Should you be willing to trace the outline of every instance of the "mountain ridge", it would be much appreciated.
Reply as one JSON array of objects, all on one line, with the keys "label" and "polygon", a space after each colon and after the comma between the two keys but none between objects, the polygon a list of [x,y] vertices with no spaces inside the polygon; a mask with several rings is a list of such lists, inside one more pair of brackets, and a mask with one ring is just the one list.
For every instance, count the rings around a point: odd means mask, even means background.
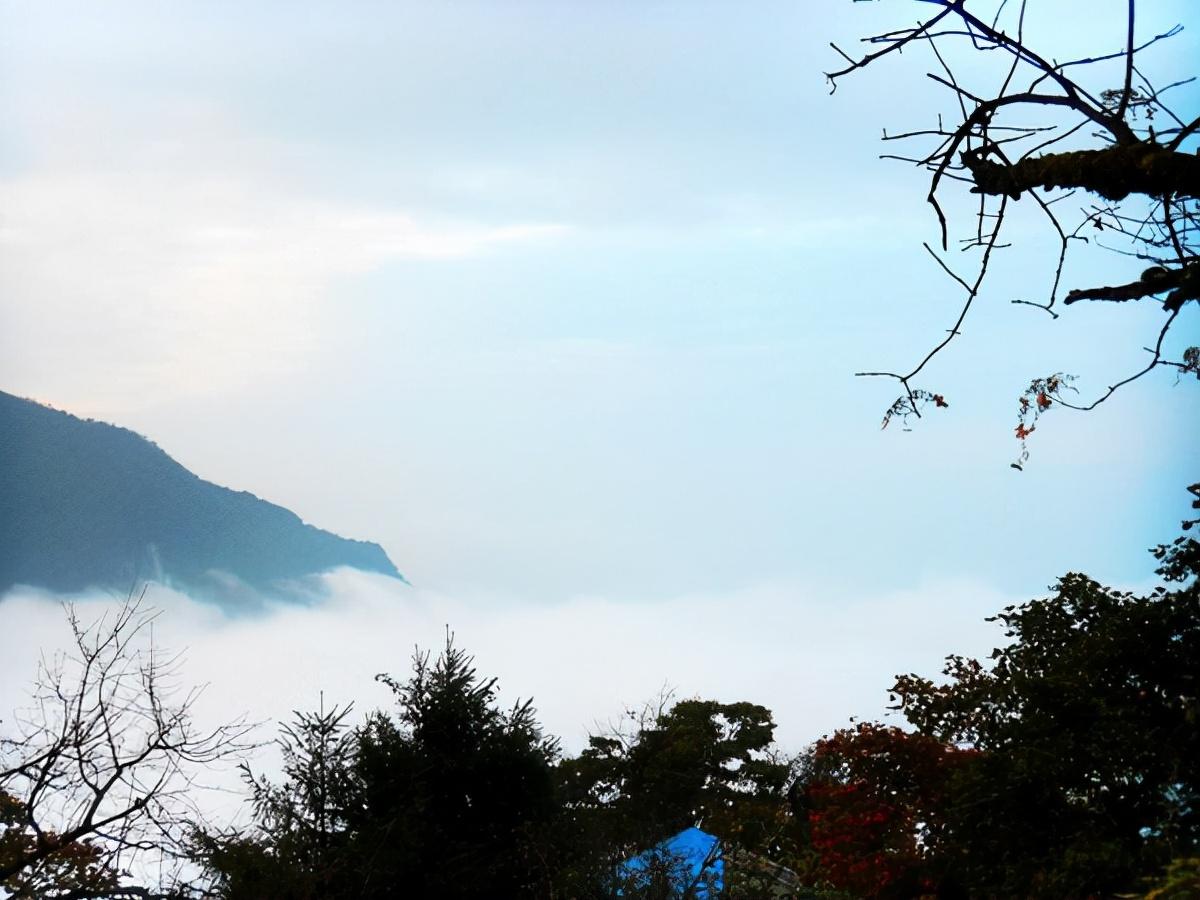
[{"label": "mountain ridge", "polygon": [[244,490],[235,490],[204,480],[181,465],[154,442],[124,427],[85,418],[0,391],[0,595],[18,584],[74,593],[92,587],[126,589],[149,576],[204,598],[226,603],[237,593],[291,594],[289,582],[344,566],[404,579],[379,544],[346,538],[308,524],[295,513]]}]

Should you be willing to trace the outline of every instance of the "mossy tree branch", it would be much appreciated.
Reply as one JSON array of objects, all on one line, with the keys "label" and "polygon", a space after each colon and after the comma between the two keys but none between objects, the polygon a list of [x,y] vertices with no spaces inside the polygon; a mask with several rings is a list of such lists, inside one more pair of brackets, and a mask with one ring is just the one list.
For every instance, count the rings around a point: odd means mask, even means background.
[{"label": "mossy tree branch", "polygon": [[1121,201],[1133,193],[1156,197],[1171,194],[1193,198],[1200,196],[1200,156],[1167,149],[1149,140],[1129,145],[1114,145],[1103,149],[1060,152],[1021,159],[1010,163],[996,162],[987,157],[986,149],[962,153],[962,161],[974,181],[973,194],[1006,195],[1014,199],[1031,190],[1082,189],[1111,201]]}]

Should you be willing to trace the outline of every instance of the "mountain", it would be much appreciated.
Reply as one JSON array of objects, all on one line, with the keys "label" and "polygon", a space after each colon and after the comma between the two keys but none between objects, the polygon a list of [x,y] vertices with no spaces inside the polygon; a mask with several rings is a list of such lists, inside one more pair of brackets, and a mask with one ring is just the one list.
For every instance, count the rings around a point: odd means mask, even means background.
[{"label": "mountain", "polygon": [[150,441],[129,430],[74,416],[0,391],[0,594],[20,583],[68,593],[94,586],[128,591],[134,583],[153,578],[210,600],[229,601],[265,593],[287,593],[296,579],[342,566],[403,578],[380,545],[343,538],[305,523],[291,511],[245,492],[236,491],[199,479]]}]

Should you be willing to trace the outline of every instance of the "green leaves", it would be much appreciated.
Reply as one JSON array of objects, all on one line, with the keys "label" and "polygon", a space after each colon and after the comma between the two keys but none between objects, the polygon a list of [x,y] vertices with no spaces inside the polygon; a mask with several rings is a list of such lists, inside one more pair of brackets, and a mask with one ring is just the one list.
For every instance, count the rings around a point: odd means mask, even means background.
[{"label": "green leaves", "polygon": [[[1130,889],[1173,857],[1194,853],[1200,838],[1200,602],[1196,541],[1182,539],[1155,549],[1162,575],[1180,588],[1157,587],[1143,595],[1106,587],[1078,572],[1062,576],[1051,596],[1006,608],[994,617],[1009,642],[993,650],[988,663],[961,656],[948,656],[940,682],[910,674],[898,677],[892,688],[893,708],[903,714],[916,733],[865,724],[819,741],[807,765],[800,806],[809,819],[814,845],[833,881],[860,892],[879,893],[909,876],[931,890],[962,889],[979,896],[1097,896]],[[1200,486],[1191,488],[1200,509]]]},{"label": "green leaves", "polygon": [[637,724],[633,732],[591,736],[588,747],[577,758],[565,760],[557,767],[565,801],[593,845],[625,848],[631,853],[653,845],[687,827],[697,825],[725,841],[768,858],[779,855],[790,820],[785,800],[791,772],[790,763],[777,755],[773,747],[774,723],[770,711],[760,705],[744,702],[724,704],[716,701],[692,699],[632,717]]}]

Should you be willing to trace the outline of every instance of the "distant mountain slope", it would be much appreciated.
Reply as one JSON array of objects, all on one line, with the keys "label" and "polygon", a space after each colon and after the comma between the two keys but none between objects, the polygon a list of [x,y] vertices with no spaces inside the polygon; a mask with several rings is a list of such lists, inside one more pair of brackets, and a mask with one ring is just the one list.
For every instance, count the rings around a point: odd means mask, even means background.
[{"label": "distant mountain slope", "polygon": [[134,581],[155,578],[218,600],[241,584],[260,591],[279,587],[290,580],[342,566],[402,577],[378,544],[346,539],[306,524],[292,512],[245,492],[236,492],[198,478],[146,439],[124,428],[87,420],[0,392],[0,594],[18,583],[74,592],[92,586],[128,589]]}]

